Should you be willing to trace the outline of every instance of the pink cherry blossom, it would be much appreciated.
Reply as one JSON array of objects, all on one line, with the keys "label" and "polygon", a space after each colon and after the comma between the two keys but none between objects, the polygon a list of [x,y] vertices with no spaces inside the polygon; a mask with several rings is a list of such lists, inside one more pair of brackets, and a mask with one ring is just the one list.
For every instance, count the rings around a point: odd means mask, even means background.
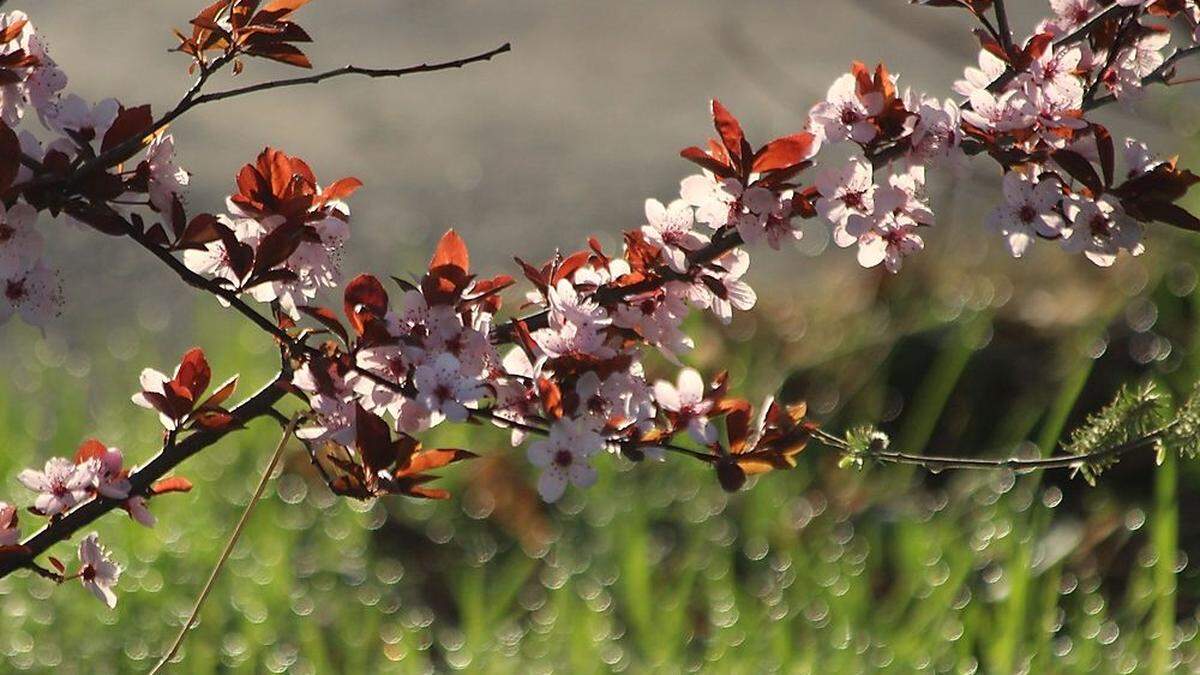
[{"label": "pink cherry blossom", "polygon": [[117,117],[121,105],[116,99],[110,98],[91,104],[77,95],[71,94],[62,99],[48,115],[48,124],[54,130],[70,137],[73,143],[88,145],[98,150],[102,139]]},{"label": "pink cherry blossom", "polygon": [[1061,29],[1068,30],[1073,29],[1084,24],[1100,8],[1095,0],[1050,0],[1050,5],[1056,16],[1056,23]]},{"label": "pink cherry blossom", "polygon": [[0,278],[14,277],[27,271],[40,259],[43,245],[43,238],[36,228],[37,212],[33,207],[23,203],[15,203],[6,211],[0,203]]},{"label": "pink cherry blossom", "polygon": [[845,228],[852,215],[867,215],[873,212],[874,185],[871,167],[867,162],[855,157],[839,170],[827,170],[817,175],[815,185],[821,196],[816,204],[817,213],[834,225],[834,237],[839,246],[847,246],[855,241],[854,237],[846,237]]},{"label": "pink cherry blossom", "polygon": [[589,458],[605,449],[604,439],[585,422],[564,417],[550,425],[548,437],[534,442],[528,447],[527,454],[530,463],[543,470],[538,482],[538,490],[544,500],[551,503],[558,501],[564,493],[568,483],[585,489],[595,483],[597,476],[596,470],[589,463]]},{"label": "pink cherry blossom", "polygon": [[709,237],[694,230],[694,211],[684,200],[676,200],[665,206],[656,199],[647,199],[645,203],[645,215],[648,223],[640,229],[649,243],[661,247],[662,253],[673,270],[680,272],[687,271],[687,254],[709,243]]},{"label": "pink cherry blossom", "polygon": [[1062,240],[1063,249],[1073,253],[1082,252],[1091,261],[1101,267],[1111,266],[1121,250],[1129,251],[1133,255],[1140,255],[1144,249],[1141,242],[1142,225],[1126,215],[1119,202],[1107,194],[1096,200],[1078,197],[1065,203],[1065,210],[1070,222],[1070,229]]},{"label": "pink cherry blossom", "polygon": [[83,586],[110,608],[115,608],[117,600],[113,587],[117,584],[122,571],[121,567],[112,561],[110,554],[99,542],[98,534],[93,532],[80,541],[78,553],[81,566],[78,576]]},{"label": "pink cherry blossom", "polygon": [[170,214],[175,197],[181,197],[190,180],[189,174],[178,165],[175,158],[173,137],[169,134],[161,134],[152,141],[146,152],[146,161],[149,172],[149,200],[158,211],[165,214]]},{"label": "pink cherry blossom", "polygon": [[653,389],[655,399],[662,410],[674,413],[676,423],[681,427],[685,427],[696,442],[703,444],[713,443],[716,439],[716,429],[710,422],[708,415],[712,411],[713,402],[704,399],[705,387],[702,377],[695,369],[685,368],[680,371],[675,385],[663,380],[656,381]]},{"label": "pink cherry blossom", "polygon": [[47,460],[42,471],[30,469],[23,470],[18,476],[18,480],[27,488],[38,493],[33,509],[41,515],[52,517],[67,511],[88,497],[90,489],[95,485],[99,464],[93,459],[78,465],[66,458],[56,457]]},{"label": "pink cherry blossom", "polygon": [[970,94],[971,109],[962,109],[962,120],[984,131],[1005,132],[1027,128],[1032,125],[1035,118],[1029,102],[1018,90],[1010,90],[997,97],[987,90],[979,89]]},{"label": "pink cherry blossom", "polygon": [[0,275],[0,325],[8,320],[14,313],[19,314],[24,321],[34,326],[44,326],[60,314],[63,298],[58,274],[39,261],[26,271],[10,275]]},{"label": "pink cherry blossom", "polygon": [[695,220],[714,229],[722,227],[729,222],[743,191],[741,183],[735,178],[718,178],[708,170],[702,173],[690,176],[682,180],[680,186],[680,196],[689,205],[695,208]]},{"label": "pink cherry blossom", "polygon": [[1003,180],[1004,203],[996,208],[988,218],[989,226],[1004,236],[1008,247],[1014,257],[1021,257],[1036,235],[1052,238],[1061,235],[1063,227],[1062,218],[1055,210],[1062,198],[1061,188],[1057,182],[1052,180],[1043,180],[1035,184],[1019,172],[1009,172]]},{"label": "pink cherry blossom", "polygon": [[855,77],[851,74],[843,74],[831,85],[824,101],[817,103],[811,110],[809,116],[809,127],[823,145],[850,140],[862,144],[871,142],[877,134],[876,126],[870,122],[869,118],[880,113],[883,106],[883,98],[876,92],[872,92],[862,97],[858,96]]},{"label": "pink cherry blossom", "polygon": [[20,543],[20,535],[18,515],[16,507],[7,503],[0,501],[0,547],[14,546]]},{"label": "pink cherry blossom", "polygon": [[432,363],[418,366],[414,372],[413,381],[417,391],[416,401],[432,412],[439,414],[452,422],[464,422],[470,414],[466,404],[473,404],[486,395],[487,391],[476,379],[464,376],[460,369],[460,361],[452,355],[443,353]]},{"label": "pink cherry blossom", "polygon": [[980,50],[978,58],[979,68],[969,67],[964,70],[964,79],[956,81],[952,88],[959,95],[970,98],[973,94],[979,91],[985,91],[1000,77],[1007,71],[1007,64],[997,56],[986,50]]}]

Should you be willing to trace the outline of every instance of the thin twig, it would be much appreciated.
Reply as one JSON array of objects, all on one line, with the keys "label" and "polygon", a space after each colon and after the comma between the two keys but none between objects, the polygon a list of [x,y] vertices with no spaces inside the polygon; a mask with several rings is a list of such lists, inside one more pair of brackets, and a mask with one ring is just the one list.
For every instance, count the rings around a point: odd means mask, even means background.
[{"label": "thin twig", "polygon": [[151,675],[159,673],[178,652],[186,638],[187,633],[196,620],[203,605],[213,588],[218,577],[239,539],[253,509],[261,498],[273,472],[277,466],[287,442],[293,433],[300,415],[293,416],[285,428],[253,495],[243,511],[221,554],[208,579],[197,598],[189,617],[180,630],[168,652],[162,658],[151,672]]},{"label": "thin twig", "polygon": [[[894,451],[869,449],[856,455],[865,460],[874,460],[884,463],[914,465],[933,471],[950,469],[989,470],[1011,469],[1016,471],[1031,470],[1076,469],[1101,460],[1123,455],[1155,444],[1178,423],[1173,422],[1144,435],[1121,444],[1082,454],[1025,459],[1019,458],[992,459],[970,457],[925,455]],[[849,445],[842,439],[820,432],[813,435],[821,442],[844,452],[849,452]]]}]

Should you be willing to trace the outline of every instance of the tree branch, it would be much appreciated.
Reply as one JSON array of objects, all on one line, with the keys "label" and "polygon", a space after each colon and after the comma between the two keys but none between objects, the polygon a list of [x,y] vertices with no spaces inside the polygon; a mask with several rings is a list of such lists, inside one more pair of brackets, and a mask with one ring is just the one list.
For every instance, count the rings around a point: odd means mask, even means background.
[{"label": "tree branch", "polygon": [[199,76],[175,107],[145,129],[127,140],[83,164],[69,179],[68,184],[74,185],[97,169],[110,167],[125,161],[141,149],[144,138],[159,131],[190,110],[203,104],[261,91],[305,84],[310,84],[345,75],[361,75],[373,78],[394,77],[459,68],[475,63],[489,60],[498,55],[511,51],[511,43],[506,42],[499,47],[471,56],[444,62],[425,63],[397,69],[382,69],[364,68],[351,65],[310,76],[271,81],[203,95],[199,95],[210,77],[238,56],[236,51],[223,54],[201,68]]},{"label": "tree branch", "polygon": [[[23,550],[0,557],[0,579],[5,577],[18,569],[31,566],[35,559],[55,544],[69,539],[73,534],[112,510],[120,508],[123,501],[99,496],[78,506],[60,518],[49,522],[22,542]],[[153,484],[191,456],[216,443],[236,428],[197,431],[176,444],[168,444],[147,463],[131,473],[129,479],[131,486],[130,495],[145,495]],[[279,385],[287,376],[282,374],[230,411],[236,420],[243,423],[267,414],[287,391]]]}]

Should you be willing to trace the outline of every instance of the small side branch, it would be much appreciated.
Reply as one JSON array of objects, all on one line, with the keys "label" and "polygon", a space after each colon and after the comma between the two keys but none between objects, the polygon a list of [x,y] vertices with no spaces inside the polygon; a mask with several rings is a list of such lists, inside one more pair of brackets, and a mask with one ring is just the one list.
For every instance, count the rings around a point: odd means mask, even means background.
[{"label": "small side branch", "polygon": [[393,78],[422,73],[461,68],[474,63],[488,61],[501,54],[511,51],[511,43],[506,43],[497,47],[476,55],[444,62],[424,63],[403,68],[387,69],[368,68],[351,65],[307,76],[265,82],[232,89],[205,94],[194,98],[190,107],[195,107],[203,104],[253,93],[280,88],[319,83],[326,80],[347,75],[357,75],[372,78]]},{"label": "small side branch", "polygon": [[[62,517],[48,523],[22,543],[22,553],[0,557],[0,579],[21,568],[33,568],[35,559],[56,544],[67,540],[75,533],[109,512],[120,507],[123,501],[98,497],[80,505]],[[130,474],[131,495],[144,495],[156,481],[162,478],[185,460],[220,440],[235,429],[199,431],[174,444],[168,444],[150,461]],[[244,423],[266,414],[287,392],[279,385],[282,375],[268,384],[230,411],[238,421]]]}]

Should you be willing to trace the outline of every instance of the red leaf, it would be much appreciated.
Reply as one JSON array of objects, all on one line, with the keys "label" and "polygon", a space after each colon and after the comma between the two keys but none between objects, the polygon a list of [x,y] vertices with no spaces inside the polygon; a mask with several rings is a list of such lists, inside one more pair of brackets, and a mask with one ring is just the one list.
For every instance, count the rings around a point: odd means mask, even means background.
[{"label": "red leaf", "polygon": [[736,173],[732,168],[707,153],[699,147],[692,146],[681,150],[680,156],[693,162],[721,177],[733,177]]},{"label": "red leaf", "polygon": [[1183,208],[1175,204],[1164,202],[1139,203],[1138,207],[1142,214],[1151,219],[1187,230],[1200,232],[1200,219]]},{"label": "red leaf", "polygon": [[211,369],[201,348],[191,348],[182,358],[178,369],[173,381],[183,387],[190,395],[192,401],[196,401],[209,385],[211,378]]},{"label": "red leaf", "polygon": [[754,157],[752,171],[761,173],[791,168],[809,159],[814,155],[817,144],[813,134],[806,132],[796,134],[774,140],[761,148]]},{"label": "red leaf", "polygon": [[355,417],[356,421],[356,434],[355,445],[364,464],[373,473],[377,473],[393,466],[398,456],[397,447],[391,443],[390,428],[387,422],[377,415],[366,410],[356,403]]},{"label": "red leaf", "polygon": [[389,297],[383,286],[376,277],[362,273],[347,285],[344,295],[344,312],[350,322],[351,326],[358,335],[362,335],[369,320],[374,319],[381,319],[386,315],[389,305]]},{"label": "red leaf", "polygon": [[64,564],[57,557],[53,556],[48,556],[48,560],[55,569],[59,571],[60,574],[65,573],[66,568]]},{"label": "red leaf", "polygon": [[469,253],[464,240],[451,228],[441,238],[429,265],[431,271],[441,267],[448,266],[457,268],[465,274],[469,271]]},{"label": "red leaf", "polygon": [[738,121],[715,97],[711,103],[714,126],[725,148],[731,157],[739,161],[742,159],[742,147],[745,140],[744,133]]},{"label": "red leaf", "polygon": [[150,491],[150,495],[159,495],[169,493],[185,493],[191,491],[193,484],[187,479],[180,476],[175,476],[158,481],[151,486]]},{"label": "red leaf", "polygon": [[245,52],[249,55],[256,56],[302,68],[311,68],[312,64],[308,58],[299,48],[287,43],[271,43],[262,47],[257,46]]},{"label": "red leaf", "polygon": [[1085,185],[1095,196],[1103,192],[1104,187],[1099,176],[1089,161],[1078,153],[1068,150],[1059,150],[1051,154],[1052,159],[1074,178]]},{"label": "red leaf", "polygon": [[543,409],[551,419],[558,419],[563,416],[562,395],[561,391],[557,384],[550,380],[544,377],[538,377],[537,382],[538,393],[542,404]]},{"label": "red leaf", "polygon": [[215,392],[199,405],[200,408],[210,408],[220,406],[235,392],[238,381],[238,376],[234,375],[219,386]]},{"label": "red leaf", "polygon": [[101,153],[105,153],[131,139],[141,137],[150,133],[153,122],[150,105],[149,104],[132,108],[122,109],[104,136],[101,145]]},{"label": "red leaf", "polygon": [[345,343],[349,344],[349,338],[346,329],[337,318],[333,311],[327,308],[318,306],[299,306],[298,309],[302,312],[315,319],[327,327]]},{"label": "red leaf", "polygon": [[218,221],[214,214],[202,213],[195,216],[188,222],[178,240],[181,245],[199,247],[204,244],[220,239],[221,235],[214,226]]},{"label": "red leaf", "polygon": [[358,179],[353,177],[347,177],[337,181],[323,190],[317,202],[322,205],[330,201],[343,200],[349,197],[364,184]]},{"label": "red leaf", "polygon": [[1114,178],[1115,157],[1114,144],[1113,139],[1106,127],[1094,123],[1092,127],[1097,146],[1104,179],[1105,186],[1112,186]]},{"label": "red leaf", "polygon": [[228,411],[218,407],[204,409],[198,409],[192,416],[196,426],[202,429],[210,431],[220,431],[232,428],[239,425],[237,419]]},{"label": "red leaf", "polygon": [[98,440],[93,438],[84,441],[77,450],[74,457],[74,463],[78,465],[83,463],[93,458],[100,459],[104,457],[107,453],[107,446]]},{"label": "red leaf", "polygon": [[3,31],[0,31],[0,45],[13,41],[19,37],[23,29],[28,23],[28,19],[19,19],[6,27]]},{"label": "red leaf", "polygon": [[401,476],[415,475],[440,468],[455,462],[476,458],[476,454],[466,450],[458,449],[431,449],[417,452],[413,455],[407,465],[396,475]]}]

